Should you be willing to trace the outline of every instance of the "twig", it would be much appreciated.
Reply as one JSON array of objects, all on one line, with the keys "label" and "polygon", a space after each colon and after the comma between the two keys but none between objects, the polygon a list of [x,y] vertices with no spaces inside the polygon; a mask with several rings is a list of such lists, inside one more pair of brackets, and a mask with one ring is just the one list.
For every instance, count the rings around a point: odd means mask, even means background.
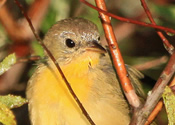
[{"label": "twig", "polygon": [[[134,25],[127,23],[121,23],[117,25],[115,26],[116,25],[113,26],[115,37],[117,34],[117,43],[119,44],[123,41],[121,40],[127,37],[133,33],[134,33],[135,29],[136,29],[136,25]],[[106,46],[107,44],[105,36],[103,36],[102,35],[101,40],[102,45]]]},{"label": "twig", "polygon": [[161,75],[157,81],[154,87],[148,96],[146,101],[143,107],[144,108],[142,108],[137,112],[135,113],[137,114],[133,115],[137,117],[133,117],[133,119],[130,125],[141,125],[145,124],[147,118],[150,114],[160,99],[165,87],[166,86],[173,75],[175,71],[175,51],[170,58],[170,61],[169,59],[168,63],[165,68],[161,74]]},{"label": "twig", "polygon": [[175,95],[175,75],[169,86]]},{"label": "twig", "polygon": [[[12,9],[8,9],[7,4],[5,4],[1,3],[2,2],[4,2],[7,0],[0,0],[1,2],[0,2],[1,8],[0,9],[0,20],[1,24],[5,30],[6,30],[7,34],[12,41],[12,43],[8,46],[9,48],[8,53],[15,53],[17,57],[25,57],[29,55],[31,51],[30,41],[34,38],[34,36],[29,27],[26,20],[23,20],[23,18],[19,19],[15,19],[12,14],[11,12],[13,8]],[[2,94],[8,93],[15,90],[16,88],[14,87],[18,86],[20,80],[22,76],[27,65],[25,63],[21,63],[19,64],[15,64],[11,69],[1,76],[0,81],[1,81],[0,88],[0,93]],[[31,3],[33,4],[29,6],[28,11],[32,11],[32,13],[30,13],[30,16],[33,17],[33,15],[37,15],[40,19],[41,20],[37,20],[33,18],[33,20],[36,25],[34,25],[38,28],[34,30],[38,30],[42,20],[45,14],[49,4],[46,3],[51,0],[36,0]],[[36,5],[39,6],[38,11],[33,7],[38,1],[40,2],[39,4],[43,6]],[[12,2],[14,1],[10,1],[8,2]]]},{"label": "twig", "polygon": [[[30,19],[33,23],[33,26],[36,28],[34,29],[38,29],[39,26],[41,21],[43,20],[43,17],[47,11],[51,0],[34,0],[36,1],[31,4],[33,5],[30,5],[30,7],[27,13],[30,18]],[[28,24],[28,22],[25,23]]]},{"label": "twig", "polygon": [[[165,47],[170,54],[172,54],[174,50],[174,48],[169,42],[163,34],[162,32],[158,31],[157,32],[157,33],[162,40],[163,44],[164,42]],[[149,19],[152,24],[156,25],[156,23],[153,18],[149,9],[147,6],[147,5],[145,1],[146,0],[141,0],[141,3]]]},{"label": "twig", "polygon": [[[0,10],[0,21],[3,26],[7,32],[10,38],[13,42],[18,43],[29,41],[33,39],[34,38],[33,34],[28,26],[28,22],[24,19],[20,19],[20,21],[16,21],[11,14],[11,12],[6,8],[8,7],[4,5]],[[50,0],[35,0],[30,7],[28,11],[29,16],[31,19],[33,23],[34,21],[34,25],[36,28],[37,31],[45,14],[49,5]],[[19,32],[16,32],[17,31]]]},{"label": "twig", "polygon": [[[137,110],[137,114],[134,114],[133,121],[130,123],[133,125],[137,125],[144,124],[151,111],[152,111],[154,107],[161,97],[161,95],[163,92],[164,88],[167,84],[173,74],[175,69],[174,58],[175,58],[174,49],[165,38],[162,33],[158,33],[164,43],[168,48],[169,53],[173,54],[172,55],[165,69],[162,73],[162,74],[158,80],[155,87],[153,89],[152,93],[149,95],[145,104],[140,110],[138,108]],[[154,28],[158,30],[162,30],[166,32],[168,32],[175,33],[175,30],[168,28],[156,25],[157,24],[149,24],[142,22],[130,19],[128,19],[121,17],[115,15],[107,12],[107,11],[94,6],[86,1],[87,0],[79,0],[84,3],[88,6],[96,10],[100,13],[102,13],[109,16],[124,22],[131,23],[144,26],[146,27],[150,27]],[[107,40],[108,42],[108,39]]]},{"label": "twig", "polygon": [[29,56],[31,57],[22,58],[24,57],[20,58],[17,59],[17,63],[26,63],[30,61],[37,61],[43,59],[39,56]]},{"label": "twig", "polygon": [[[110,52],[112,56],[113,62],[115,67],[121,83],[122,87],[124,90],[126,96],[130,104],[135,108],[140,106],[140,101],[134,90],[128,77],[128,74],[126,69],[125,66],[123,59],[121,55],[121,53],[118,46],[116,38],[114,34],[110,20],[108,16],[100,12],[99,13],[100,17],[104,30],[107,41],[109,46]],[[106,6],[104,0],[95,0],[98,7],[106,11],[107,11]]]},{"label": "twig", "polygon": [[80,0],[81,2],[94,9],[97,10],[97,11],[109,16],[110,17],[112,17],[123,22],[135,24],[140,25],[146,27],[151,27],[156,29],[166,31],[164,32],[169,32],[175,34],[175,30],[170,28],[162,27],[164,26],[155,25],[143,22],[142,22],[135,20],[122,17],[116,15],[103,10],[97,7],[96,7],[93,5],[89,3],[85,0]]},{"label": "twig", "polygon": [[175,85],[175,75],[174,77],[170,84],[168,85],[171,87]]},{"label": "twig", "polygon": [[0,3],[0,8],[5,4],[6,0],[1,0]]},{"label": "twig", "polygon": [[166,56],[161,56],[163,57],[150,61],[146,62],[142,64],[138,64],[133,66],[134,67],[140,71],[143,70],[149,69],[156,66],[161,65],[161,64],[166,62],[168,59],[168,57]]},{"label": "twig", "polygon": [[[160,100],[154,109],[151,113],[146,122],[144,125],[148,125],[154,120],[157,115],[161,110],[163,106],[163,102],[161,99],[161,102]],[[175,78],[175,76],[169,85],[169,88],[170,86],[173,92],[174,92]],[[173,88],[172,89],[172,87],[173,87]]]},{"label": "twig", "polygon": [[154,108],[152,112],[147,119],[146,123],[143,125],[150,125],[150,123],[154,120],[157,115],[162,109],[163,105],[163,101],[161,101],[163,100],[159,101],[155,108]]},{"label": "twig", "polygon": [[[147,125],[153,121],[151,120],[155,120],[154,119],[161,110],[163,105],[163,103],[164,102],[160,101],[159,102],[154,109],[148,118],[146,123],[144,124]],[[164,42],[165,48],[170,54],[172,54],[174,50],[174,46],[170,44],[168,40],[166,38],[161,31],[156,31],[159,36],[162,40],[163,44]],[[156,25],[156,23],[153,18],[151,13],[145,1],[146,0],[141,0],[141,3],[149,19],[152,24]]]},{"label": "twig", "polygon": [[25,12],[23,6],[17,1],[19,0],[15,0],[16,3],[21,10],[23,14],[27,20],[33,33],[35,37],[39,43],[44,49],[47,53],[55,65],[57,69],[62,77],[69,91],[73,97],[75,101],[76,101],[82,112],[85,116],[91,125],[95,125],[95,124],[87,112],[78,98],[74,92],[70,84],[67,80],[58,63],[52,54],[45,45],[40,38],[34,28],[31,21],[28,16]]}]

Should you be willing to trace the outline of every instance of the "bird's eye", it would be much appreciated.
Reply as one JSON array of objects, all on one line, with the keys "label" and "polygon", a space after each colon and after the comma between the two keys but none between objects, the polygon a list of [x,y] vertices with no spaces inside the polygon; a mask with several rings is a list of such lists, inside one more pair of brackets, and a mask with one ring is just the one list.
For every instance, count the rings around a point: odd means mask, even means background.
[{"label": "bird's eye", "polygon": [[98,41],[100,41],[100,37],[98,37]]},{"label": "bird's eye", "polygon": [[66,39],[66,42],[65,40],[67,47],[72,48],[75,46],[75,42],[74,41],[70,39]]}]

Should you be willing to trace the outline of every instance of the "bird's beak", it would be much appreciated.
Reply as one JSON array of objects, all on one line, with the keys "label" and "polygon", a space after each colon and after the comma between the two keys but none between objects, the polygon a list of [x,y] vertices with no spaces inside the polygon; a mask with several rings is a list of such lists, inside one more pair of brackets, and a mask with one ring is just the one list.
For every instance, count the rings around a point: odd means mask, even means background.
[{"label": "bird's beak", "polygon": [[96,42],[98,41],[93,41],[89,43],[87,49],[86,47],[86,51],[89,51],[101,53],[106,53],[106,52],[105,48],[101,46],[101,45]]}]

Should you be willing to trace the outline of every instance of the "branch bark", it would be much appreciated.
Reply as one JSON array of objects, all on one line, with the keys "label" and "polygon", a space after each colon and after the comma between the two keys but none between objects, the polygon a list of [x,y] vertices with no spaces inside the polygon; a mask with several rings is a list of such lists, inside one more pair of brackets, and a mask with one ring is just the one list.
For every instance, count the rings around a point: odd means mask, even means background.
[{"label": "branch bark", "polygon": [[28,16],[23,7],[19,2],[18,0],[15,0],[16,3],[21,10],[25,17],[30,27],[32,32],[39,43],[44,49],[48,55],[55,65],[60,74],[64,81],[70,93],[78,105],[81,110],[83,114],[87,119],[91,125],[95,125],[94,121],[93,121],[88,113],[84,107],[75,93],[72,88],[70,84],[66,78],[66,77],[60,67],[58,63],[52,54],[49,50],[45,45],[42,40],[41,40],[34,27],[31,21]]},{"label": "branch bark", "polygon": [[[162,40],[163,44],[164,42],[165,48],[170,54],[172,54],[174,50],[174,46],[170,44],[168,40],[166,38],[161,31],[156,31],[159,36]],[[151,13],[145,1],[146,0],[141,0],[142,5],[149,19],[152,24],[156,25],[156,23],[153,18]]]},{"label": "branch bark", "polygon": [[[6,31],[9,37],[12,41],[12,43],[9,50],[8,49],[8,53],[12,53],[14,52],[17,56],[18,57],[23,57],[29,55],[31,51],[30,45],[30,41],[34,38],[34,36],[29,27],[26,20],[24,18],[17,20],[14,19],[13,16],[10,11],[13,11],[7,9],[7,5],[2,3],[1,2],[0,15],[0,21],[2,25]],[[19,80],[21,77],[26,66],[26,63],[22,63],[14,65],[9,71],[8,71],[3,75],[0,78],[0,93],[3,94],[7,93],[10,91],[15,89],[18,84]],[[29,8],[28,13],[29,13],[33,23],[34,23],[37,28],[36,30],[38,30],[43,19],[46,13],[47,9],[49,5],[50,0],[35,0]],[[3,2],[4,1],[5,3],[5,0],[1,1]]]},{"label": "branch bark", "polygon": [[[141,104],[139,99],[134,90],[132,86],[126,69],[125,64],[122,57],[120,50],[118,46],[116,38],[114,34],[110,19],[108,16],[100,12],[99,13],[100,17],[104,30],[107,42],[108,42],[108,44],[114,65],[120,80],[120,82],[124,91],[125,94],[130,104],[135,108],[141,107],[140,106]],[[95,0],[96,2],[97,7],[105,11],[107,11],[106,6],[104,0]]]},{"label": "branch bark", "polygon": [[123,22],[135,24],[146,27],[150,27],[160,30],[167,32],[169,32],[175,34],[175,30],[170,28],[162,27],[164,26],[155,25],[139,21],[135,20],[122,17],[116,15],[103,10],[97,7],[96,7],[93,5],[89,3],[85,0],[80,0],[81,2],[94,9],[97,10],[97,11],[102,13],[108,16],[116,19]]},{"label": "branch bark", "polygon": [[173,53],[168,63],[163,71],[160,76],[151,92],[150,92],[144,105],[141,109],[138,109],[136,113],[134,115],[132,121],[130,125],[141,125],[145,124],[146,121],[148,116],[149,116],[152,111],[157,104],[161,97],[164,90],[164,89],[170,80],[173,75],[175,71],[175,53]]}]

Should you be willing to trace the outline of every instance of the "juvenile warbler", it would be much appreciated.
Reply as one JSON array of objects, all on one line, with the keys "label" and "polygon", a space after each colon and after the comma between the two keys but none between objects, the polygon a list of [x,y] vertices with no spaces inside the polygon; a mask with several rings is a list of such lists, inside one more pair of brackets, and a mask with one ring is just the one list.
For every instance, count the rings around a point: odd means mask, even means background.
[{"label": "juvenile warbler", "polygon": [[[110,60],[110,56],[106,52],[106,51],[100,44],[100,37],[96,25],[89,21],[85,19],[79,18],[71,18],[69,19],[65,19],[58,22],[50,28],[45,37],[43,41],[47,48],[48,48],[55,58],[73,89],[76,94],[85,108],[96,125],[128,125],[130,121],[130,111],[128,103],[124,96],[114,69]],[[27,97],[29,101],[29,107],[30,117],[32,125],[90,125],[88,121],[82,113],[77,104],[68,90],[60,74],[57,70],[56,67],[46,53],[47,60],[45,64],[39,64],[38,68],[29,81],[27,91]],[[127,67],[130,78],[134,87],[139,95],[142,96],[143,94],[138,78],[143,77],[143,75],[138,71],[128,66]]]}]

